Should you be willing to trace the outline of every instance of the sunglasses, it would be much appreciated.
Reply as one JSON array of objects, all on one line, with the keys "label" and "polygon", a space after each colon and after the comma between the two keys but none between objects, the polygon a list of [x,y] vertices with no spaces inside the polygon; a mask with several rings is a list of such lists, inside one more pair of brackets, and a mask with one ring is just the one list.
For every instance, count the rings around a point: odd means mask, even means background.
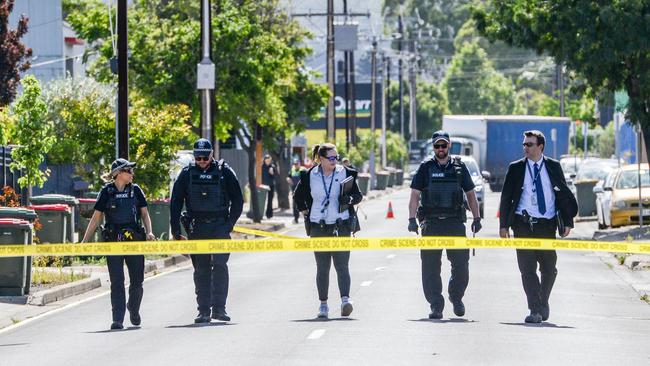
[{"label": "sunglasses", "polygon": [[530,148],[531,147],[537,145],[536,143],[528,142],[524,142],[523,144],[522,142],[522,146]]},{"label": "sunglasses", "polygon": [[446,149],[448,146],[448,144],[437,144],[433,146],[435,147],[433,148],[438,149]]},{"label": "sunglasses", "polygon": [[323,157],[325,158],[331,162],[334,162],[339,160],[339,156],[329,156],[327,157]]},{"label": "sunglasses", "polygon": [[194,157],[196,161],[209,161],[209,156],[196,156]]},{"label": "sunglasses", "polygon": [[126,169],[120,169],[120,172],[128,173],[129,174],[133,174],[134,170],[133,172],[133,169],[129,168],[124,168]]}]

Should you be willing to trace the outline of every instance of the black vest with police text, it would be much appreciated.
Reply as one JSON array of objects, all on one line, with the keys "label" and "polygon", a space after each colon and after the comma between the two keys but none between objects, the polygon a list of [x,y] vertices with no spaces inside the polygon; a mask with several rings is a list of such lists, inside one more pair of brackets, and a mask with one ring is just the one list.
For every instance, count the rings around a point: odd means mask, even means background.
[{"label": "black vest with police text", "polygon": [[461,217],[465,209],[463,205],[463,191],[461,186],[462,176],[462,169],[459,158],[454,158],[451,164],[453,168],[441,167],[436,161],[432,161],[429,165],[427,181],[427,185],[421,196],[421,200],[420,204],[424,210],[425,217]]},{"label": "black vest with police text", "polygon": [[188,210],[190,214],[211,215],[218,216],[227,214],[229,206],[229,201],[224,184],[222,170],[223,168],[221,164],[212,163],[207,171],[202,171],[198,166],[191,166],[189,169],[190,178],[189,191]]},{"label": "black vest with police text", "polygon": [[107,186],[107,192],[109,197],[105,214],[107,224],[112,225],[129,226],[131,225],[136,226],[139,222],[139,216],[137,210],[137,201],[134,194],[133,185],[130,184],[125,187],[124,191],[119,192],[116,186],[112,183]]}]

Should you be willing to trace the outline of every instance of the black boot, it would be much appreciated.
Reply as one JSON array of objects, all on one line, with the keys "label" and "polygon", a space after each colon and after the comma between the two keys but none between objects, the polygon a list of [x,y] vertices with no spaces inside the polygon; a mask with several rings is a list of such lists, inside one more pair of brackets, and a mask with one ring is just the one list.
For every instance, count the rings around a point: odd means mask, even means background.
[{"label": "black boot", "polygon": [[453,306],[453,310],[455,315],[461,317],[465,315],[465,307],[463,302],[461,301],[463,300],[451,300]]},{"label": "black boot", "polygon": [[124,328],[122,322],[114,321],[111,325],[110,329],[113,330],[120,330]]},{"label": "black boot", "polygon": [[537,312],[535,312],[531,311],[530,315],[526,316],[525,321],[525,323],[529,323],[538,324],[542,322],[542,316]]},{"label": "black boot", "polygon": [[210,313],[208,312],[199,312],[198,316],[195,318],[194,323],[198,324],[201,323],[210,323],[211,321]]},{"label": "black boot", "polygon": [[225,308],[221,307],[213,307],[212,310],[212,319],[223,321],[230,321],[231,319],[226,312]]}]

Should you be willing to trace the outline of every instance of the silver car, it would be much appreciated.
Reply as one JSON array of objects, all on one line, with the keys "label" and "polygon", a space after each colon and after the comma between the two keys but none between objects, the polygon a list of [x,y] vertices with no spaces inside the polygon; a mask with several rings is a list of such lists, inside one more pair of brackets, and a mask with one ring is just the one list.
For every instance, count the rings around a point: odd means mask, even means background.
[{"label": "silver car", "polygon": [[461,160],[467,167],[474,183],[475,187],[474,188],[479,205],[479,209],[481,218],[484,218],[484,213],[485,193],[486,185],[483,183],[490,178],[489,172],[480,170],[478,165],[476,161],[473,157],[469,156],[461,156]]}]

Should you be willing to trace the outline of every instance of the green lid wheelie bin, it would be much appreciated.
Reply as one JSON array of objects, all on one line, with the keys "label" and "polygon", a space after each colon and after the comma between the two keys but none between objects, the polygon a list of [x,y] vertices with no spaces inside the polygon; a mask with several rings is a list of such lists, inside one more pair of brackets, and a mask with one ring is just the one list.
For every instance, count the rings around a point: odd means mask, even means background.
[{"label": "green lid wheelie bin", "polygon": [[71,243],[75,243],[75,234],[77,226],[76,221],[75,213],[78,208],[79,203],[78,199],[72,196],[65,195],[59,194],[44,194],[46,195],[35,196],[30,198],[30,202],[34,205],[63,204],[64,204],[70,207],[70,216],[66,219],[68,219],[67,228],[67,241]]},{"label": "green lid wheelie bin", "polygon": [[[78,238],[80,242],[82,240],[94,212],[94,206],[96,202],[96,199],[88,198],[79,198],[79,213],[78,220],[79,234]],[[98,235],[99,229],[99,224],[93,236],[92,235],[89,242],[97,242]]]},{"label": "green lid wheelie bin", "polygon": [[[27,261],[27,257],[8,257],[4,258],[0,258],[0,296],[22,296],[29,292],[29,283],[26,279],[28,270]],[[0,245],[28,245],[32,224],[25,220],[6,218],[0,219]]]},{"label": "green lid wheelie bin", "polygon": [[[6,218],[10,218],[23,220],[27,221],[32,224],[33,224],[37,217],[37,215],[35,211],[29,208],[23,207],[0,207],[0,219]],[[29,286],[31,282],[32,257],[26,257],[26,277],[25,294],[29,293]],[[33,234],[34,230],[30,230],[28,234],[28,243],[33,245]]]},{"label": "green lid wheelie bin", "polygon": [[170,240],[170,199],[161,199],[159,200],[153,200],[148,203],[148,208],[153,234],[160,240]]},{"label": "green lid wheelie bin", "polygon": [[35,205],[30,207],[35,210],[38,215],[39,221],[43,228],[37,233],[40,243],[65,243],[68,237],[67,232],[67,226],[71,213],[70,207],[64,204],[53,204],[49,205]]}]

